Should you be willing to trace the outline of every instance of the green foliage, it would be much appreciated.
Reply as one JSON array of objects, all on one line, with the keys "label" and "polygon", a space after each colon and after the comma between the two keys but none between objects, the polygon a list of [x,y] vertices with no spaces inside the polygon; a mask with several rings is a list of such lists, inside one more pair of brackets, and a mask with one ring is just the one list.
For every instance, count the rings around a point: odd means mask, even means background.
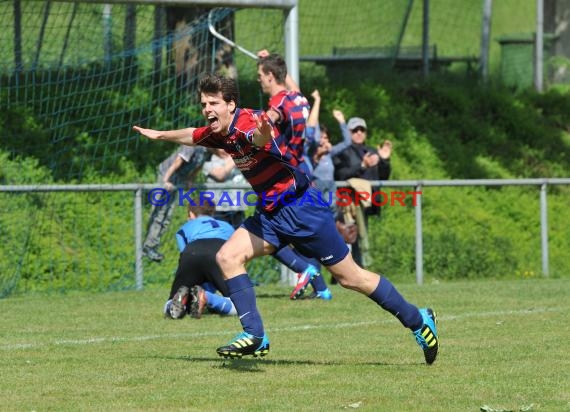
[{"label": "green foliage", "polygon": [[20,107],[12,107],[10,108],[5,108],[0,116],[0,133],[2,136],[2,143],[1,148],[14,155],[19,155],[25,157],[32,157],[43,160],[45,159],[45,148],[49,146],[50,135],[46,126],[41,123],[35,115],[32,108]]},{"label": "green foliage", "polygon": [[569,117],[554,119],[542,115],[541,103],[546,105],[562,100],[567,104],[570,99],[568,95],[563,97],[557,94],[543,96],[544,100],[535,102],[534,93],[514,97],[508,90],[481,87],[477,84],[458,86],[434,81],[408,88],[404,96],[404,103],[416,128],[429,139],[430,144],[445,161],[444,169],[448,176],[471,178],[486,177],[516,177],[561,176],[568,172],[568,164],[564,153],[568,153],[568,143],[564,139],[564,131],[553,121],[558,120],[568,124]]},{"label": "green foliage", "polygon": [[[3,137],[0,148],[16,155],[36,157],[40,164],[48,168],[55,180],[67,180],[85,181],[97,175],[103,177],[120,173],[122,158],[126,156],[140,170],[151,164],[157,164],[173,150],[173,144],[152,144],[132,131],[131,127],[136,123],[166,129],[176,128],[181,124],[196,125],[200,110],[195,101],[196,96],[188,93],[176,83],[176,78],[169,75],[166,69],[160,73],[155,73],[152,79],[141,78],[135,85],[132,80],[133,73],[121,67],[118,63],[108,66],[93,63],[78,67],[58,70],[45,70],[36,82],[29,85],[21,80],[17,74],[0,77],[3,86],[0,102],[0,132]],[[154,87],[153,82],[161,82],[161,88]],[[50,96],[45,99],[31,98],[37,96]],[[21,82],[22,86],[12,86]],[[161,93],[168,96],[156,96]],[[49,80],[57,78],[57,82]]]},{"label": "green foliage", "polygon": [[[334,78],[310,77],[302,80],[307,95],[314,88],[319,88],[323,97],[322,120],[330,126],[334,124],[331,109],[341,108],[347,117],[358,115],[365,118],[369,126],[369,145],[376,145],[389,138],[394,144],[392,180],[411,179],[561,177],[570,175],[569,152],[570,96],[556,89],[542,94],[528,92],[513,94],[510,90],[491,86],[483,87],[472,80],[453,76],[435,76],[428,82],[412,76],[394,77],[381,72],[362,80],[353,74],[340,84]],[[134,287],[133,198],[129,193],[91,193],[85,194],[59,193],[1,194],[0,205],[3,209],[1,232],[7,242],[1,253],[3,273],[1,289],[7,294],[12,290],[120,289]],[[538,276],[541,271],[538,188],[476,188],[423,188],[424,272],[429,279],[458,279],[479,277],[506,278]],[[32,108],[15,107],[0,113],[0,132],[5,136],[0,147],[0,181],[4,184],[61,183],[57,160],[67,155],[82,172],[82,183],[105,183],[154,182],[156,165],[172,150],[173,146],[137,138],[122,155],[117,155],[113,143],[102,144],[94,134],[78,130],[70,150],[56,155],[48,129]],[[370,232],[374,258],[373,270],[389,273],[391,277],[412,280],[415,269],[415,207],[385,206],[381,219],[372,218]],[[89,119],[90,129],[97,130],[96,122],[106,123],[114,111],[132,114],[150,110],[149,126],[160,128],[175,127],[168,110],[154,105],[152,96],[142,87],[122,90],[109,89],[103,93],[110,102],[101,119]],[[551,276],[567,276],[570,235],[563,229],[570,187],[549,187],[549,228]],[[166,265],[145,264],[145,287],[168,284],[176,266],[177,252],[171,240],[185,213],[178,209],[165,236]],[[266,98],[260,99],[259,85],[253,80],[240,82],[244,102],[257,102],[254,107],[263,107]],[[260,282],[277,281],[278,273],[266,261],[249,269]],[[191,104],[179,110],[187,118],[199,117],[199,107]],[[145,202],[143,222],[150,212],[150,206]],[[104,159],[113,159],[113,164],[106,164]]]},{"label": "green foliage", "polygon": [[[5,242],[0,252],[0,296],[6,296],[13,291],[36,290],[54,290],[65,291],[75,289],[102,290],[132,287],[133,260],[132,215],[132,197],[125,193],[92,192],[88,193],[69,193],[22,192],[18,193],[0,193],[0,206],[4,212],[0,216],[0,232]],[[53,183],[49,170],[40,166],[34,158],[11,158],[8,153],[0,151],[0,181],[4,184],[20,185],[24,184]],[[131,181],[136,180],[135,170],[124,161],[121,177],[107,177],[115,182],[125,177]]]},{"label": "green foliage", "polygon": [[[484,87],[469,80],[441,76],[425,82],[412,78],[396,81],[381,74],[372,80],[353,82],[347,79],[342,87],[332,88],[328,82],[310,82],[311,87],[320,88],[323,99],[323,113],[329,113],[334,108],[341,108],[347,116],[363,116],[369,125],[369,145],[375,145],[388,138],[394,142],[392,180],[563,177],[570,175],[570,140],[568,136],[570,95],[553,90],[543,94],[527,92],[518,95],[504,88]],[[472,188],[423,188],[424,271],[428,278],[453,279],[480,277],[519,277],[538,276],[541,272],[539,205],[538,187],[515,187],[493,188],[476,187]],[[415,268],[414,207],[385,206],[382,219],[371,219],[370,234],[375,261],[371,269],[404,279],[410,280]],[[551,222],[549,236],[551,263],[551,276],[566,276],[569,268],[559,260],[564,251],[553,245],[570,245],[568,236]],[[568,202],[569,188],[564,186],[549,187],[548,208],[560,211]],[[550,222],[561,217],[549,213]]]}]

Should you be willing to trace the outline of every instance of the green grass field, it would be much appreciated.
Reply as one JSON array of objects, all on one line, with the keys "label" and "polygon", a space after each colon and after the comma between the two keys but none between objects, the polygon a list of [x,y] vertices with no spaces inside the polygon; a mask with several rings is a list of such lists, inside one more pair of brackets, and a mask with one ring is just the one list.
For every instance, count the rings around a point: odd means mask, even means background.
[{"label": "green grass field", "polygon": [[30,411],[131,410],[320,410],[356,409],[374,411],[477,411],[485,405],[498,410],[570,410],[568,338],[570,280],[535,280],[444,283],[419,286],[412,284],[400,285],[400,290],[412,301],[421,305],[429,303],[439,312],[440,356],[434,365],[426,366],[413,338],[389,313],[379,310],[372,301],[335,286],[333,301],[288,301],[288,288],[273,286],[258,287],[258,300],[271,341],[272,351],[266,359],[221,360],[214,349],[231,338],[239,330],[237,318],[206,315],[201,319],[165,320],[160,314],[166,290],[96,294],[33,295],[0,300],[3,317],[0,333],[1,410]]}]

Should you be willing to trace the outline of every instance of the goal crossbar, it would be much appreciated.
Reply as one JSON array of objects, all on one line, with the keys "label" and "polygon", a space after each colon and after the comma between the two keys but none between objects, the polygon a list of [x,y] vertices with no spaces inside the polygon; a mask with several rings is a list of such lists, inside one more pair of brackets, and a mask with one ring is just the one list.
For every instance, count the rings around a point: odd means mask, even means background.
[{"label": "goal crossbar", "polygon": [[[215,7],[233,7],[256,8],[273,8],[287,10],[297,7],[298,3],[298,0],[218,0],[220,1],[212,0],[105,0],[105,3],[118,3],[127,4],[131,3],[136,4],[150,4],[155,5],[157,4],[169,6],[192,6]],[[101,3],[101,0],[81,0],[82,3]]]},{"label": "goal crossbar", "polygon": [[[73,1],[81,1],[81,3],[108,4],[131,4],[152,5],[175,6],[197,6],[217,8],[223,7],[236,8],[266,8],[279,9],[283,10],[285,16],[284,25],[285,61],[286,59],[289,75],[300,85],[299,66],[299,41],[298,37],[299,33],[298,26],[299,22],[298,13],[298,0],[103,0],[70,0]],[[252,57],[250,52],[234,44],[232,46]]]}]

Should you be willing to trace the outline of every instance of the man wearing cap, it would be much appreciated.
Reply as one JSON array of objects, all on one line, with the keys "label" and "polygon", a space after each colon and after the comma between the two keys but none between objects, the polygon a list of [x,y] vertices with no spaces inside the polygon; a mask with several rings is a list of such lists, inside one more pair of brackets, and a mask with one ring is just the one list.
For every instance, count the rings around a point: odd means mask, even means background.
[{"label": "man wearing cap", "polygon": [[[361,191],[363,187],[369,187],[371,194],[379,189],[368,186],[370,181],[383,180],[388,180],[391,172],[390,159],[392,144],[389,140],[384,141],[382,145],[374,148],[365,145],[367,134],[367,126],[364,119],[357,117],[351,117],[347,124],[351,136],[352,144],[332,159],[335,169],[335,181],[348,181],[352,187],[359,187],[355,190]],[[350,212],[354,215],[354,221],[358,226],[359,235],[352,245],[353,257],[358,264],[365,267],[371,263],[367,250],[367,238],[368,216],[380,214],[380,207],[373,204],[361,210]],[[346,228],[346,224],[354,223],[346,220],[347,214],[345,210],[344,217],[339,216],[338,227],[342,234]]]}]

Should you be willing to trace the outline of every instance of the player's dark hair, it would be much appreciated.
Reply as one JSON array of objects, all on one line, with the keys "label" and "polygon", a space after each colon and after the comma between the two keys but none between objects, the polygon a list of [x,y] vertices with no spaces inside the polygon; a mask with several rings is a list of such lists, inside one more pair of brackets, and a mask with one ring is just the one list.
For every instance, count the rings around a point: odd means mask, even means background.
[{"label": "player's dark hair", "polygon": [[230,78],[226,78],[216,74],[205,74],[200,80],[198,88],[199,97],[202,93],[207,94],[216,94],[221,92],[224,101],[228,103],[234,100],[236,107],[239,106],[239,91],[235,80]]},{"label": "player's dark hair", "polygon": [[278,54],[271,54],[264,57],[259,58],[257,65],[262,68],[262,70],[265,74],[272,73],[274,76],[278,84],[285,84],[287,73],[287,66],[285,60]]},{"label": "player's dark hair", "polygon": [[192,212],[197,216],[213,216],[216,209],[214,203],[209,199],[201,199],[200,203],[195,205],[189,204],[188,207],[188,213]]}]

